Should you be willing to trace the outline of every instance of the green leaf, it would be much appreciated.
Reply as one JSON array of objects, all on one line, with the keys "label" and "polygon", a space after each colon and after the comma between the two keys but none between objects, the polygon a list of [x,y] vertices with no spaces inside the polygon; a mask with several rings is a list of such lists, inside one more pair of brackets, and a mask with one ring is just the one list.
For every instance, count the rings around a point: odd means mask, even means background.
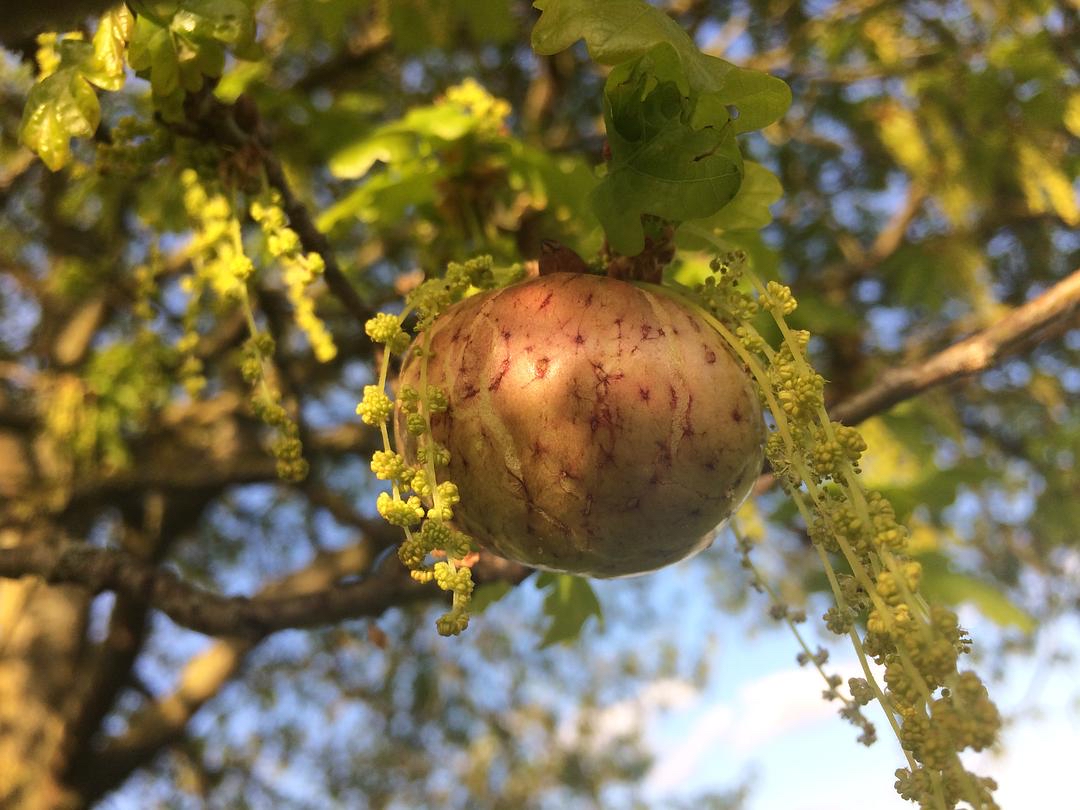
[{"label": "green leaf", "polygon": [[746,161],[743,165],[743,179],[738,191],[733,199],[715,214],[694,224],[715,232],[742,230],[756,231],[764,228],[772,222],[771,206],[782,197],[783,190],[779,180],[772,172],[756,162]]},{"label": "green leaf", "polygon": [[228,73],[223,76],[214,89],[214,94],[218,99],[227,103],[234,103],[251,86],[266,79],[271,72],[271,66],[265,61],[240,61],[235,63]]},{"label": "green leaf", "polygon": [[437,166],[427,170],[417,166],[418,171],[406,173],[390,171],[374,175],[318,216],[317,225],[321,230],[330,230],[343,221],[355,219],[368,223],[401,221],[409,213],[409,209],[432,202],[436,199],[435,183],[439,176]]},{"label": "green leaf", "polygon": [[35,85],[28,95],[19,132],[20,140],[38,155],[51,170],[57,171],[67,163],[70,157],[70,138],[80,136],[89,137],[96,131],[100,118],[100,107],[96,94],[76,67],[61,69]]},{"label": "green leaf", "polygon": [[196,92],[202,88],[204,81],[204,76],[218,77],[223,71],[225,62],[225,50],[219,43],[210,41],[200,42],[195,49],[182,49],[179,53],[180,84],[188,92]]},{"label": "green leaf", "polygon": [[133,69],[141,74],[149,76],[153,95],[160,99],[167,98],[180,90],[179,63],[175,44],[170,30],[146,16],[138,16],[129,47],[129,63]]},{"label": "green leaf", "polygon": [[431,106],[410,110],[402,119],[377,128],[357,141],[342,149],[331,158],[329,168],[335,176],[343,178],[358,178],[366,174],[377,161],[390,164],[407,159],[411,160],[431,152],[431,141],[447,143],[460,139],[477,127],[478,119],[458,104],[441,103]]},{"label": "green leaf", "polygon": [[482,585],[475,589],[469,602],[468,609],[470,614],[477,615],[483,612],[492,604],[500,600],[513,590],[509,582],[500,581]]},{"label": "green leaf", "polygon": [[129,47],[129,65],[141,75],[149,77],[156,105],[168,118],[179,115],[184,92],[195,92],[202,88],[205,76],[220,77],[225,67],[225,45],[241,58],[249,58],[256,55],[254,11],[242,0],[185,0],[180,4],[164,2],[139,4],[138,9],[151,5],[154,11],[138,14]]},{"label": "green leaf", "polygon": [[102,16],[99,26],[93,38],[92,44],[93,52],[83,68],[83,74],[88,81],[105,90],[116,91],[122,88],[125,78],[125,53],[128,41],[134,29],[134,17],[124,4]]},{"label": "green leaf", "polygon": [[616,64],[639,56],[659,42],[677,44],[684,52],[697,51],[687,34],[667,15],[639,0],[537,0],[534,4],[542,13],[532,32],[532,48],[540,54],[553,54],[568,48],[579,39],[585,39],[591,58],[603,64]]},{"label": "green leaf", "polygon": [[255,22],[252,10],[241,0],[184,0],[172,18],[170,27],[173,32],[195,42],[214,42],[226,44],[235,49],[246,49],[253,43],[255,34]]},{"label": "green leaf", "polygon": [[536,583],[537,589],[549,589],[544,604],[544,612],[551,620],[541,642],[541,647],[547,647],[557,643],[569,643],[578,637],[585,622],[591,616],[596,616],[598,621],[602,623],[602,611],[598,600],[588,581],[579,577],[544,572],[538,576]]},{"label": "green leaf", "polygon": [[676,78],[678,62],[670,46],[662,44],[638,59],[618,65],[608,77],[605,95],[605,113],[611,157],[607,174],[592,194],[592,205],[616,251],[633,256],[645,247],[641,216],[648,213],[675,222],[710,216],[730,201],[739,189],[743,174],[742,160],[726,110],[709,97],[695,102],[681,94]]},{"label": "green leaf", "polygon": [[584,40],[592,59],[604,64],[617,64],[643,56],[660,44],[669,45],[677,59],[683,79],[679,85],[683,93],[693,96],[711,95],[719,105],[733,105],[738,113],[733,125],[735,132],[740,133],[766,126],[779,118],[791,104],[791,91],[784,82],[761,72],[739,68],[721,59],[701,53],[687,33],[662,11],[640,0],[537,0],[533,5],[543,12],[532,32],[532,46],[540,54],[552,54],[564,50],[580,39]]},{"label": "green leaf", "polygon": [[971,603],[986,617],[1000,626],[1014,626],[1026,633],[1034,632],[1037,625],[1035,618],[1013,602],[996,587],[980,579],[951,570],[946,556],[935,552],[917,556],[923,568],[921,591],[932,602],[941,602],[953,605]]},{"label": "green leaf", "polygon": [[[612,158],[590,201],[614,250],[632,256],[645,246],[641,217],[645,214],[676,222],[706,218],[717,213],[732,200],[742,183],[744,170],[735,135],[771,124],[790,106],[790,89],[781,81],[758,71],[746,70],[700,52],[688,34],[663,12],[640,0],[536,0],[542,14],[532,33],[533,48],[540,53],[556,53],[583,38],[591,56],[599,62],[615,65],[605,85],[604,116]],[[744,220],[768,222],[767,205],[774,200],[775,180],[761,169],[754,179],[761,184],[748,190]],[[752,194],[765,200],[752,202]]]}]

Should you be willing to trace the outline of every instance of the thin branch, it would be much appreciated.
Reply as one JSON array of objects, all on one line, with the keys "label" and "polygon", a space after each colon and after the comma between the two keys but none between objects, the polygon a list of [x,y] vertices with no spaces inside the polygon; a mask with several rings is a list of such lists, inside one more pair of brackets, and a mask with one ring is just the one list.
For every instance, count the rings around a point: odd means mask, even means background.
[{"label": "thin branch", "polygon": [[238,150],[250,150],[258,159],[269,185],[281,194],[283,206],[291,227],[297,234],[304,249],[318,254],[324,262],[324,279],[331,294],[335,296],[350,315],[362,323],[375,313],[360,297],[343,272],[327,238],[317,227],[305,204],[294,193],[281,164],[265,141],[258,111],[250,97],[242,95],[236,104],[229,105],[218,100],[206,89],[198,94],[189,94],[185,104],[190,129],[178,128],[181,134],[214,140],[224,146]]},{"label": "thin branch", "polygon": [[908,228],[920,211],[928,195],[927,191],[921,184],[913,181],[909,187],[903,205],[897,210],[879,233],[871,246],[862,258],[861,264],[865,271],[879,265],[897,251],[903,242]]},{"label": "thin branch", "polygon": [[[1080,269],[1078,269],[1034,299],[1019,307],[993,325],[920,362],[883,372],[876,384],[831,407],[828,412],[833,419],[846,424],[855,425],[931,388],[980,373],[1032,341],[1042,339],[1055,330],[1074,326],[1080,307]],[[764,472],[758,479],[752,492],[754,496],[761,495],[773,486],[775,479],[771,472]]]},{"label": "thin branch", "polygon": [[341,303],[349,314],[362,323],[374,315],[372,309],[364,303],[339,266],[326,236],[318,229],[305,205],[295,196],[287,180],[280,162],[266,147],[260,147],[260,155],[269,184],[278,191],[282,198],[284,209],[292,228],[296,231],[305,250],[319,254],[324,262],[324,279],[329,290]]},{"label": "thin branch", "polygon": [[833,418],[848,424],[856,424],[900,402],[911,398],[933,387],[979,373],[991,367],[1028,340],[1053,327],[1066,324],[1075,319],[1080,308],[1080,268],[1037,297],[1015,309],[996,323],[926,359],[911,365],[886,371],[874,385],[833,407],[830,412]]},{"label": "thin branch", "polygon": [[392,43],[391,30],[385,21],[373,18],[365,21],[364,30],[358,39],[349,42],[346,48],[329,61],[313,66],[308,73],[299,78],[290,89],[306,94],[327,86],[339,86],[355,80],[356,75],[368,71],[377,58],[389,49]]}]

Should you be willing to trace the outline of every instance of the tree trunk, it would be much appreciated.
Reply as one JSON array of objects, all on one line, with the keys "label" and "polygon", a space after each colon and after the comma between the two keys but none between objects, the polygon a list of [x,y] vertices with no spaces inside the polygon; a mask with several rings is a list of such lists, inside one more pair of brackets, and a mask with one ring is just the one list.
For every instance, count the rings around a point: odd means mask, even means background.
[{"label": "tree trunk", "polygon": [[[55,772],[67,714],[78,685],[77,664],[83,647],[89,597],[84,589],[70,586],[50,587],[28,576],[18,581],[0,581],[0,807],[17,807],[23,810],[39,810],[76,807],[80,803],[57,783]],[[32,536],[9,530],[0,530],[0,545],[49,541],[39,534]]]},{"label": "tree trunk", "polygon": [[[15,580],[0,580],[0,807],[34,810],[74,807],[71,795],[56,780],[58,754],[63,737],[65,717],[78,690],[78,665],[84,646],[89,597],[85,589],[73,586],[48,586],[34,576]],[[63,533],[48,517],[49,479],[56,470],[56,458],[45,441],[34,442],[17,432],[0,430],[0,547],[61,541]]]}]

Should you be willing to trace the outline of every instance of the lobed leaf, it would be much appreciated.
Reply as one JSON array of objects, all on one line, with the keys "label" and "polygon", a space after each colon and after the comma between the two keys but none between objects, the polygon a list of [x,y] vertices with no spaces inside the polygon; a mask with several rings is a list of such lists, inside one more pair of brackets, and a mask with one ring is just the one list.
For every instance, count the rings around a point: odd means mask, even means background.
[{"label": "lobed leaf", "polygon": [[547,647],[557,643],[566,643],[575,640],[579,635],[584,624],[590,616],[596,616],[598,621],[602,621],[602,611],[598,600],[588,581],[584,578],[568,575],[543,572],[537,577],[536,584],[537,589],[549,589],[544,604],[544,612],[551,620],[541,642],[541,647]]},{"label": "lobed leaf", "polygon": [[19,132],[20,140],[38,155],[51,170],[56,171],[63,167],[70,158],[70,138],[79,136],[90,137],[95,132],[100,120],[100,106],[95,92],[77,68],[72,67],[59,70],[35,85],[28,95]]},{"label": "lobed leaf", "polygon": [[255,21],[251,9],[241,0],[184,0],[172,18],[170,28],[178,34],[195,41],[223,43],[233,48],[242,50],[252,47],[255,35]]},{"label": "lobed leaf", "polygon": [[[598,62],[615,65],[605,85],[604,113],[611,156],[606,175],[591,197],[594,211],[604,227],[610,245],[620,253],[635,255],[644,248],[643,214],[677,222],[711,217],[733,201],[743,180],[744,170],[735,135],[769,125],[785,112],[792,98],[786,83],[761,72],[739,68],[721,59],[701,53],[689,35],[660,10],[640,0],[536,0],[542,14],[532,33],[532,45],[538,53],[556,53],[583,39],[591,56]],[[761,203],[745,198],[753,214],[731,213],[732,220],[769,221]],[[772,194],[772,186],[753,191],[765,195]],[[754,180],[767,184],[761,175]]]},{"label": "lobed leaf", "polygon": [[128,42],[134,27],[134,17],[124,4],[102,16],[99,26],[92,40],[93,53],[83,67],[83,74],[88,81],[104,90],[116,91],[122,88],[125,80],[125,54]]},{"label": "lobed leaf", "polygon": [[752,161],[744,161],[742,182],[734,198],[718,212],[696,223],[701,227],[706,228],[715,233],[725,233],[733,231],[757,231],[766,227],[772,222],[771,206],[782,198],[783,190],[779,180],[771,171],[760,164]]},{"label": "lobed leaf", "polygon": [[603,64],[619,64],[642,56],[663,43],[672,49],[683,76],[679,89],[686,95],[711,95],[719,105],[733,105],[739,112],[733,126],[736,133],[762,128],[778,119],[791,104],[791,91],[784,82],[767,74],[737,67],[726,61],[700,52],[689,35],[673,20],[660,10],[640,0],[537,0],[534,4],[542,13],[532,32],[532,46],[537,53],[552,54],[564,50],[580,39],[585,41],[591,58]]},{"label": "lobed leaf", "polygon": [[645,213],[677,222],[709,216],[731,201],[738,191],[743,177],[742,160],[728,113],[711,97],[694,100],[682,95],[677,80],[678,62],[670,46],[662,43],[644,56],[617,66],[608,77],[605,96],[605,113],[611,156],[607,174],[592,194],[593,208],[604,227],[611,245],[622,254],[635,255],[645,247],[641,216]]}]

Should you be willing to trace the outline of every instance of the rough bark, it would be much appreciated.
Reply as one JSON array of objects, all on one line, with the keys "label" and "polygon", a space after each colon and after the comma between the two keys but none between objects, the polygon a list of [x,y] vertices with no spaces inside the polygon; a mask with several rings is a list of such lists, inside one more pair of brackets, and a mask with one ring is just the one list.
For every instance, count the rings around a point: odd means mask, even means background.
[{"label": "rough bark", "polygon": [[[74,586],[46,587],[33,577],[0,582],[0,626],[4,627],[0,650],[0,806],[33,810],[76,806],[74,797],[57,783],[53,767],[63,736],[65,718],[73,686],[79,679],[77,664],[82,649],[89,596],[84,589]],[[27,544],[46,542],[44,537],[5,532],[1,542]]]},{"label": "rough bark", "polygon": [[[54,778],[52,766],[63,738],[64,722],[83,649],[89,592],[78,585],[45,586],[37,576],[0,580],[0,807],[16,807],[34,810],[71,806],[65,792]],[[23,496],[44,486],[38,471],[48,464],[48,454],[34,451],[30,443],[14,432],[0,431],[0,548],[45,546],[58,541],[59,529],[51,520],[31,517],[32,504]]]}]

